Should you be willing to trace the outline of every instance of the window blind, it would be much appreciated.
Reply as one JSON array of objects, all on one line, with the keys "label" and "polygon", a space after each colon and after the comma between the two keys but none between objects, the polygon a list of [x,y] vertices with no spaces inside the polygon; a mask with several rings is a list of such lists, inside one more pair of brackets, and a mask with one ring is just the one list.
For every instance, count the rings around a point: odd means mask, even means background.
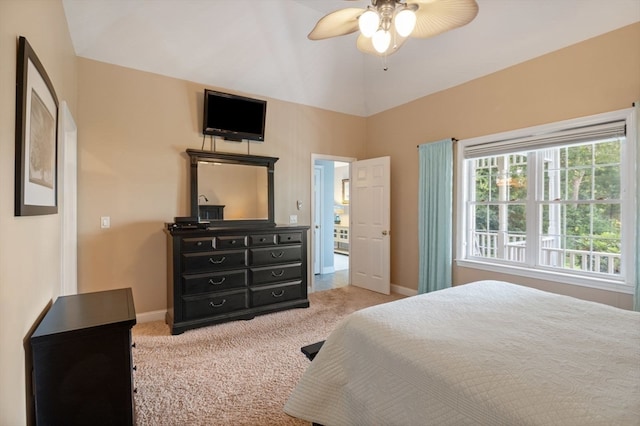
[{"label": "window blind", "polygon": [[626,133],[626,120],[620,120],[600,124],[561,130],[543,134],[533,135],[512,139],[490,142],[474,145],[464,147],[464,158],[474,158],[541,149],[559,145],[563,145],[614,138],[624,137]]}]

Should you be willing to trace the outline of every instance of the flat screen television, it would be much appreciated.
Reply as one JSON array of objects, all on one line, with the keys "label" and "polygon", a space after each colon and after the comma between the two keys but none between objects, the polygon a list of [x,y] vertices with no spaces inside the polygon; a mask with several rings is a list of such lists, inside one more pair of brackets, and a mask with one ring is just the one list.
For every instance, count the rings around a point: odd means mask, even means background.
[{"label": "flat screen television", "polygon": [[264,135],[266,111],[266,101],[205,89],[204,96],[203,134],[208,135],[220,136],[228,140],[237,141],[245,140],[264,141]]}]

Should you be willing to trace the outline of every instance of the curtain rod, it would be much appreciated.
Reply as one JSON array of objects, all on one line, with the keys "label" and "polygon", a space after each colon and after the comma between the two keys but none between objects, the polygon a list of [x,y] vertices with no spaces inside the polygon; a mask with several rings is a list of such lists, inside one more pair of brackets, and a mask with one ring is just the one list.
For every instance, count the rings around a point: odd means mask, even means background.
[{"label": "curtain rod", "polygon": [[[452,137],[453,138],[450,138],[453,143],[460,141],[456,138]],[[421,147],[419,146],[421,145],[417,145],[417,148]]]}]

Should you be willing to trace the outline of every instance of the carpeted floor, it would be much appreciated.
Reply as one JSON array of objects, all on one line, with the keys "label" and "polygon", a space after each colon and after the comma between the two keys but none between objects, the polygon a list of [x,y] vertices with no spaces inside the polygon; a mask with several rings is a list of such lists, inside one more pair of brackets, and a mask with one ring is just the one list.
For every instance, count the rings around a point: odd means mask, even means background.
[{"label": "carpeted floor", "polygon": [[134,363],[137,368],[134,375],[136,417],[138,425],[309,425],[309,423],[290,417],[283,412],[282,408],[293,388],[310,362],[300,351],[301,347],[324,339],[342,318],[356,310],[401,298],[400,294],[387,296],[350,286],[310,294],[311,307],[304,309],[297,309],[260,316],[248,321],[238,321],[187,331],[181,335],[170,336],[168,326],[160,321],[135,325],[132,332],[135,345],[133,352]]}]

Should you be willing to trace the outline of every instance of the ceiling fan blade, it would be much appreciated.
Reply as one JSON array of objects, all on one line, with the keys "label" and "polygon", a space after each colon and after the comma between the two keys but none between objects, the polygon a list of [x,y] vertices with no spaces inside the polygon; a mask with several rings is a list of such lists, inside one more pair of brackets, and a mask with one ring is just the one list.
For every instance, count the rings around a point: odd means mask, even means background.
[{"label": "ceiling fan blade", "polygon": [[349,34],[358,30],[358,17],[366,10],[361,8],[345,8],[328,14],[319,20],[311,32],[309,33],[308,38],[312,40],[319,40]]},{"label": "ceiling fan blade", "polygon": [[419,6],[416,12],[416,26],[410,37],[427,38],[465,25],[472,21],[478,14],[478,6],[475,0],[410,0],[406,3],[413,3]]},{"label": "ceiling fan blade", "polygon": [[395,31],[393,30],[391,43],[393,48],[382,54],[375,50],[372,42],[372,38],[368,38],[360,34],[357,40],[357,47],[361,52],[381,57],[389,56],[396,52],[404,43],[407,39],[407,37],[402,37],[398,35]]}]

